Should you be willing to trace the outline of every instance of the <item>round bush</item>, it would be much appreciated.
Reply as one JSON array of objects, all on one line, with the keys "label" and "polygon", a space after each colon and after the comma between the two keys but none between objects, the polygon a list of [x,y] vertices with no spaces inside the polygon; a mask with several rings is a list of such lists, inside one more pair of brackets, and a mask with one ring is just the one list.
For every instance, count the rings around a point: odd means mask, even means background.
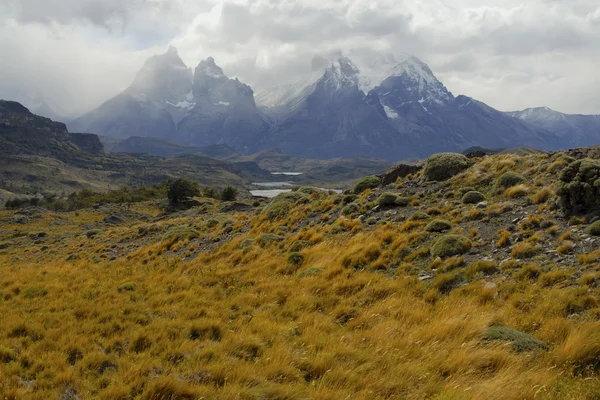
[{"label": "round bush", "polygon": [[420,211],[416,211],[410,218],[410,220],[417,221],[421,220],[425,220],[429,219],[429,215],[428,215],[425,213]]},{"label": "round bush", "polygon": [[411,200],[405,197],[399,197],[399,195],[396,199],[395,204],[400,207],[405,207],[409,205]]},{"label": "round bush", "polygon": [[485,196],[481,193],[477,191],[468,191],[462,198],[462,203],[465,204],[475,204],[481,202],[485,200]]},{"label": "round bush", "polygon": [[377,201],[378,205],[383,207],[396,206],[397,197],[396,195],[392,193],[387,192],[382,194],[381,194]]},{"label": "round bush", "polygon": [[264,246],[271,243],[280,242],[284,240],[285,239],[281,236],[276,235],[271,233],[266,233],[268,234],[263,234],[260,239],[260,244]]},{"label": "round bush", "polygon": [[503,174],[497,179],[497,184],[499,187],[508,188],[519,184],[524,182],[525,178],[521,175],[514,172],[507,172]]},{"label": "round bush", "polygon": [[359,208],[357,204],[355,203],[350,203],[342,209],[342,214],[346,216],[351,215],[357,213]]},{"label": "round bush", "polygon": [[370,176],[363,178],[356,183],[353,189],[354,194],[359,194],[363,192],[368,189],[372,189],[378,187],[380,184],[380,178],[376,176]]},{"label": "round bush", "polygon": [[269,204],[264,208],[263,213],[270,219],[274,219],[286,217],[293,205],[301,203],[308,201],[308,198],[303,193],[297,192],[285,192],[287,193],[282,193],[273,198]]},{"label": "round bush", "polygon": [[441,257],[441,258],[454,256],[458,255],[462,255],[468,252],[472,245],[471,241],[467,238],[463,236],[459,235],[445,235],[440,238],[434,245],[431,250],[431,255],[434,257]]},{"label": "round bush", "polygon": [[428,224],[425,229],[429,232],[442,232],[450,230],[452,226],[450,222],[446,220],[436,219]]},{"label": "round bush", "polygon": [[444,181],[454,176],[470,167],[474,163],[463,155],[456,153],[439,153],[428,158],[423,169],[423,178],[427,181]]},{"label": "round bush", "polygon": [[590,225],[586,228],[586,233],[587,233],[593,236],[600,236],[600,220],[598,221],[596,221]]}]

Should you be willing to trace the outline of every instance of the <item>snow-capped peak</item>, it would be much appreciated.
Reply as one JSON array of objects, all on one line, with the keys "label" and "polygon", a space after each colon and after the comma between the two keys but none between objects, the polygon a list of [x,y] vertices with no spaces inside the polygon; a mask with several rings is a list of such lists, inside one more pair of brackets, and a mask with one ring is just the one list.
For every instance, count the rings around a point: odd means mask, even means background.
[{"label": "snow-capped peak", "polygon": [[324,77],[326,83],[336,89],[343,87],[358,85],[360,79],[358,79],[360,71],[352,62],[348,57],[340,57],[335,60],[327,70]]}]

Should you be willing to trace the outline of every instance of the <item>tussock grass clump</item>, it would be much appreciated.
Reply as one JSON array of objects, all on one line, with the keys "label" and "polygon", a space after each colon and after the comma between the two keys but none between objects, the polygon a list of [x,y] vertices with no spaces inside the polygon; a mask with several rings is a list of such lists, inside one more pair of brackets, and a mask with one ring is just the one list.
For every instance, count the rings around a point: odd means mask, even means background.
[{"label": "tussock grass clump", "polygon": [[463,236],[459,235],[447,235],[441,237],[434,245],[431,250],[431,255],[434,257],[440,257],[442,258],[465,254],[470,250],[472,246],[472,242],[467,238]]},{"label": "tussock grass clump", "polygon": [[163,240],[167,241],[176,242],[186,240],[191,240],[199,237],[200,235],[198,231],[188,226],[176,226],[169,228],[163,237]]},{"label": "tussock grass clump", "polygon": [[594,323],[580,328],[570,333],[565,342],[558,350],[558,357],[560,362],[570,368],[577,375],[591,375],[597,373],[600,369],[600,323]]},{"label": "tussock grass clump", "polygon": [[447,231],[451,229],[452,229],[452,225],[449,221],[440,219],[435,219],[426,226],[425,229],[429,232],[436,232],[438,233]]},{"label": "tussock grass clump", "polygon": [[540,253],[541,249],[536,245],[529,242],[522,242],[516,244],[512,247],[511,252],[512,257],[517,258],[530,258],[535,256]]},{"label": "tussock grass clump", "polygon": [[192,326],[189,330],[187,337],[189,340],[198,341],[207,341],[220,342],[222,338],[223,334],[220,326],[214,323],[199,323]]},{"label": "tussock grass clump", "polygon": [[535,280],[541,275],[542,271],[538,265],[534,263],[530,263],[525,265],[514,274],[514,278],[518,280]]},{"label": "tussock grass clump", "polygon": [[481,202],[485,200],[485,196],[480,192],[476,191],[470,191],[466,193],[465,193],[461,200],[463,204],[475,204]]},{"label": "tussock grass clump", "polygon": [[304,203],[308,201],[308,197],[304,194],[296,191],[297,192],[292,192],[282,193],[273,198],[269,204],[263,209],[262,213],[269,219],[274,220],[272,219],[284,218],[289,212],[294,205],[300,204]]},{"label": "tussock grass clump", "polygon": [[583,265],[590,264],[600,261],[600,250],[599,250],[592,251],[594,252],[579,255],[577,259],[579,263]]},{"label": "tussock grass clump", "polygon": [[561,270],[555,270],[543,274],[539,277],[538,281],[541,285],[546,286],[552,286],[569,279],[570,275],[567,271]]},{"label": "tussock grass clump", "polygon": [[368,189],[372,189],[378,187],[380,184],[380,178],[376,176],[369,176],[363,178],[357,182],[353,188],[353,192],[356,194],[360,194]]},{"label": "tussock grass clump", "polygon": [[506,189],[504,193],[505,196],[511,198],[519,198],[527,196],[529,193],[529,189],[530,188],[525,185],[521,184],[519,185],[513,186]]},{"label": "tussock grass clump", "polygon": [[525,182],[525,178],[521,175],[514,172],[506,172],[499,176],[496,182],[497,186],[505,189],[514,186],[518,185]]},{"label": "tussock grass clump", "polygon": [[588,234],[594,236],[600,236],[600,220],[598,221],[596,221],[587,227],[585,231]]},{"label": "tussock grass clump", "polygon": [[425,163],[422,174],[423,178],[427,181],[443,181],[448,179],[467,169],[474,164],[473,162],[463,155],[456,153],[439,153],[428,158]]},{"label": "tussock grass clump", "polygon": [[545,350],[546,346],[543,342],[528,334],[511,328],[500,326],[491,326],[484,332],[482,340],[485,342],[493,342],[498,341],[510,343],[514,351],[519,352],[531,352]]},{"label": "tussock grass clump", "polygon": [[532,200],[533,204],[541,204],[545,203],[551,198],[555,195],[551,188],[547,187],[543,187],[537,192],[533,195]]}]

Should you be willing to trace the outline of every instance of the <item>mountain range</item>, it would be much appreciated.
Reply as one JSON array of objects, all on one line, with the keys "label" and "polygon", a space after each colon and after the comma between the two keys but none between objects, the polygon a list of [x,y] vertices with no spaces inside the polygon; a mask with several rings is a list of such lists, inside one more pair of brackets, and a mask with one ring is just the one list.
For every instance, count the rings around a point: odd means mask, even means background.
[{"label": "mountain range", "polygon": [[323,70],[316,70],[309,79],[280,86],[255,94],[251,87],[227,76],[211,57],[201,61],[193,71],[184,64],[173,46],[166,53],[149,59],[127,89],[90,112],[69,123],[71,131],[88,132],[123,139],[131,137],[166,139],[184,146],[204,147],[216,144],[228,145],[241,154],[250,154],[269,148],[276,148],[295,156],[326,159],[335,157],[370,156],[394,161],[404,159],[425,157],[439,151],[458,151],[471,146],[498,147],[531,147],[551,150],[600,143],[600,116],[569,116],[544,108],[505,113],[467,96],[454,96],[437,78],[425,63],[411,55],[382,57],[360,67],[348,57],[338,56]]}]

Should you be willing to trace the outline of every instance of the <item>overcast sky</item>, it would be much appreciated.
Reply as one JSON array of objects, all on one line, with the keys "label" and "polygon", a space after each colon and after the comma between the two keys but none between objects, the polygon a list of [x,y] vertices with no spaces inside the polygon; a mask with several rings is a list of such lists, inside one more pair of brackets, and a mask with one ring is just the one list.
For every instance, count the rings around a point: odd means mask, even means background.
[{"label": "overcast sky", "polygon": [[315,54],[339,50],[365,52],[372,50],[391,53],[408,52],[423,60],[455,95],[466,94],[501,110],[512,110],[545,105],[563,112],[600,114],[600,2],[594,0],[301,0],[0,0],[0,97],[26,101],[42,94],[58,112],[78,114],[90,109],[127,87],[146,58],[155,53],[163,53],[169,45],[175,45],[184,61],[191,67],[211,55],[228,75],[237,77],[257,89],[295,79],[309,72],[311,60]]}]

